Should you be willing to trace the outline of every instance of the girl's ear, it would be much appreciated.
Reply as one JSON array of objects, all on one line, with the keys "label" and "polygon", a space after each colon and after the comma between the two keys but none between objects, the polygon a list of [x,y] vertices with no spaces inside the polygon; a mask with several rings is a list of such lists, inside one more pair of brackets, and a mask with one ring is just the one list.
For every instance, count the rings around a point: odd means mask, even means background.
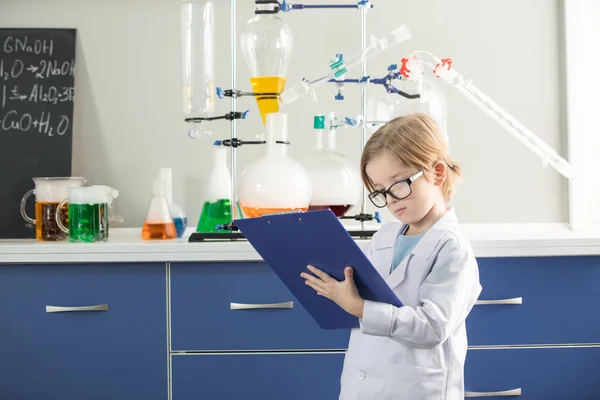
[{"label": "girl's ear", "polygon": [[448,170],[447,164],[442,161],[438,161],[434,166],[434,184],[437,186],[441,186],[445,181],[447,176]]}]

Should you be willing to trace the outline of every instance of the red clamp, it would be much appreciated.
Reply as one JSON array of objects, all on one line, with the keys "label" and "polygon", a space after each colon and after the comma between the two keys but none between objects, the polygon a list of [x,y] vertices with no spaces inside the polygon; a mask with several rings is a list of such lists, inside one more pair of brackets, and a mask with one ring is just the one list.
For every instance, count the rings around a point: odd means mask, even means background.
[{"label": "red clamp", "polygon": [[409,78],[409,74],[411,71],[407,68],[408,58],[402,58],[401,61],[402,65],[399,71],[399,73],[403,76],[408,79]]},{"label": "red clamp", "polygon": [[433,71],[434,75],[439,78],[440,77],[437,71],[440,66],[443,67],[447,67],[447,71],[451,69],[452,62],[451,58],[443,58],[445,59],[441,59],[441,64],[438,63],[434,69]]}]

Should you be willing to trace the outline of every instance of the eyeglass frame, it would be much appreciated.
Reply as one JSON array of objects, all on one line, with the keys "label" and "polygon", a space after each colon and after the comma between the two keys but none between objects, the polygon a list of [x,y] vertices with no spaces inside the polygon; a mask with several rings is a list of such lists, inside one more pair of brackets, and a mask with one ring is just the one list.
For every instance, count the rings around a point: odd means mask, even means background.
[{"label": "eyeglass frame", "polygon": [[[408,197],[412,194],[412,183],[419,178],[424,174],[422,170],[416,173],[408,178],[398,181],[389,186],[388,189],[382,189],[371,192],[368,196],[369,199],[374,206],[378,208],[382,208],[386,207],[388,203],[387,197],[388,193],[393,199],[400,200],[406,199]],[[409,189],[409,194],[401,198],[398,197],[391,193],[390,189],[397,184],[407,182]],[[373,200],[373,197],[383,193],[385,200],[385,204],[381,206],[377,205]]]}]

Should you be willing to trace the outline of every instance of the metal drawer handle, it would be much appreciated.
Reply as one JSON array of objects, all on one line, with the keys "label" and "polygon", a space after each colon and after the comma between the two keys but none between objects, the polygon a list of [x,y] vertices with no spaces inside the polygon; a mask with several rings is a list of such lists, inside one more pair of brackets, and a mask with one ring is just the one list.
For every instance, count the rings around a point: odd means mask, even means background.
[{"label": "metal drawer handle", "polygon": [[503,299],[493,300],[480,300],[476,301],[476,305],[518,305],[522,304],[522,297],[518,297],[516,298]]},{"label": "metal drawer handle", "polygon": [[230,303],[230,309],[233,310],[261,309],[293,309],[293,301],[288,302],[277,303],[263,304],[252,304],[234,303]]},{"label": "metal drawer handle", "polygon": [[52,306],[46,305],[46,313],[63,312],[69,312],[102,311],[108,311],[108,304],[98,304],[100,305],[84,306],[63,307],[61,306]]},{"label": "metal drawer handle", "polygon": [[465,398],[478,397],[484,397],[507,396],[520,396],[521,394],[521,388],[510,390],[505,391],[489,392],[468,392],[468,391],[464,393]]}]

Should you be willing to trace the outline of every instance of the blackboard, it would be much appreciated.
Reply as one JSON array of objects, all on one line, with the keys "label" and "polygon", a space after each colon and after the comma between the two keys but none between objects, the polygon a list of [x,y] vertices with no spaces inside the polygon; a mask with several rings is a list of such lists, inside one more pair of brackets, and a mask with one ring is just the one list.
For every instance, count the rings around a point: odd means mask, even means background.
[{"label": "blackboard", "polygon": [[[73,128],[73,112],[75,97],[75,63],[76,29],[0,29],[0,238],[35,238],[35,229],[21,217],[20,206],[21,198],[28,190],[34,189],[32,177],[48,177],[71,176]],[[27,201],[27,213],[34,219],[34,195]]]}]

